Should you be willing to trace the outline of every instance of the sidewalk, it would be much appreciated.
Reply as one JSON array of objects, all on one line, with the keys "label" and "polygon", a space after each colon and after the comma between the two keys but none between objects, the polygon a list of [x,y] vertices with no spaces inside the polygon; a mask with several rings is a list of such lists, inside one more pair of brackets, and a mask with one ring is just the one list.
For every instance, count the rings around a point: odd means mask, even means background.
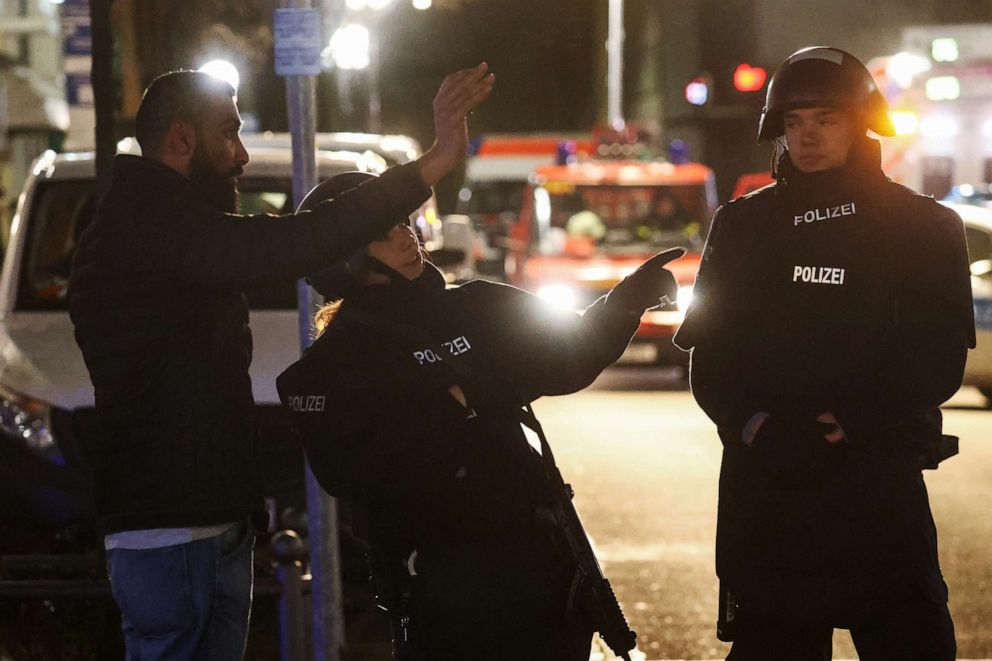
[{"label": "sidewalk", "polygon": [[[592,650],[589,661],[615,661],[617,658],[601,640],[598,635],[594,637]],[[636,649],[631,654],[631,661],[724,661],[724,658],[712,659],[648,659],[644,653]],[[958,658],[957,661],[992,661],[992,658]],[[858,659],[835,659],[832,661],[858,661]]]}]

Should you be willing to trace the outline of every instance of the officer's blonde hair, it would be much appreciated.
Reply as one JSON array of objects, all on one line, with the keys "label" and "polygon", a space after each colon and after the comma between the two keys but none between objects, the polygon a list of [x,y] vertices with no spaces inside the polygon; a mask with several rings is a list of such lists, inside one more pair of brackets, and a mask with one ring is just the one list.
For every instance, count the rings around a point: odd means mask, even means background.
[{"label": "officer's blonde hair", "polygon": [[314,339],[319,338],[330,324],[338,313],[343,302],[343,298],[323,305],[314,315],[313,321],[314,327]]}]

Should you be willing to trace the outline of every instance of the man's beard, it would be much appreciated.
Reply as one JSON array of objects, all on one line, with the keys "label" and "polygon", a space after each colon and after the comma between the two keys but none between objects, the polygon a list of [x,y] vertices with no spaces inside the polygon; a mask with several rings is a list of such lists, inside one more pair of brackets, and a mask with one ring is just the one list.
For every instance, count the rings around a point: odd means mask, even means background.
[{"label": "man's beard", "polygon": [[237,177],[242,171],[239,166],[227,172],[219,172],[201,148],[196,148],[192,156],[190,167],[190,181],[200,197],[219,210],[226,213],[237,213],[239,209],[239,192],[237,186]]}]

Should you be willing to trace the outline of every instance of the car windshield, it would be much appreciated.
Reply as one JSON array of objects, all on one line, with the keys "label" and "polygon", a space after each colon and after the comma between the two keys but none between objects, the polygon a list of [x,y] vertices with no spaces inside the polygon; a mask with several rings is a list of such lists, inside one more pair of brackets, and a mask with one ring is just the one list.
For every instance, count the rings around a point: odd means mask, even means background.
[{"label": "car windshield", "polygon": [[520,209],[526,181],[502,180],[478,181],[463,188],[459,195],[459,212],[473,216],[490,214],[517,213]]},{"label": "car windshield", "polygon": [[[21,266],[17,304],[18,310],[67,310],[66,296],[71,262],[81,233],[93,218],[96,206],[95,184],[91,179],[51,181],[39,185],[31,210],[30,229]],[[291,181],[282,179],[243,178],[239,183],[241,212],[247,214],[269,213],[280,214],[292,212]],[[295,309],[297,305],[295,279],[286,280],[248,288],[245,292],[251,309]]]},{"label": "car windshield", "polygon": [[534,189],[534,209],[538,230],[535,237],[538,249],[545,254],[554,254],[594,250],[610,253],[632,253],[656,250],[672,246],[699,247],[702,242],[703,224],[708,216],[705,190],[702,185],[658,186],[578,186],[561,182],[550,182]]}]

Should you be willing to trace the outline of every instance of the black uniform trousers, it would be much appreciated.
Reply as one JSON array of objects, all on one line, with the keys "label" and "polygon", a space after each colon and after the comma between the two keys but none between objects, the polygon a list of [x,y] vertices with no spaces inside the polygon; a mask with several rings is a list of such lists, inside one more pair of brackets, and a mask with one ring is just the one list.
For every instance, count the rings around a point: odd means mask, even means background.
[{"label": "black uniform trousers", "polygon": [[[861,623],[851,627],[850,632],[861,661],[954,661],[956,654],[954,627],[946,603],[936,604],[915,587],[911,587],[887,608]],[[833,627],[828,624],[809,623],[753,616],[745,609],[738,608],[735,639],[727,661],[831,661]]]}]

